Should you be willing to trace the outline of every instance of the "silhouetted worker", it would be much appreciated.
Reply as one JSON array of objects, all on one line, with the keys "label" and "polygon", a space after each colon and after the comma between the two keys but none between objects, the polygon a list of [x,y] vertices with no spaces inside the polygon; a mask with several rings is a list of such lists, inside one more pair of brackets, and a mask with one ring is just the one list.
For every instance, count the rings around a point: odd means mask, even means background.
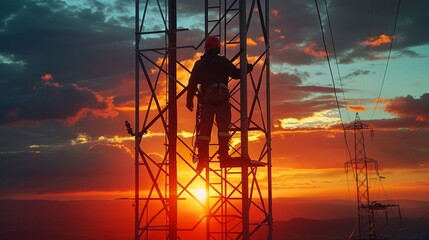
[{"label": "silhouetted worker", "polygon": [[[194,107],[193,99],[196,94],[198,98],[199,110],[197,114],[200,118],[198,122],[201,124],[197,128],[197,136],[198,160],[197,171],[200,172],[207,166],[209,158],[209,146],[214,117],[216,116],[216,122],[218,127],[219,159],[229,159],[229,127],[231,120],[231,107],[229,97],[228,81],[229,77],[236,79],[240,79],[240,70],[225,57],[220,55],[220,42],[217,37],[209,36],[205,42],[205,54],[195,63],[189,80],[187,92],[187,100],[186,107],[192,112]],[[253,70],[253,66],[247,63],[247,73]]]}]

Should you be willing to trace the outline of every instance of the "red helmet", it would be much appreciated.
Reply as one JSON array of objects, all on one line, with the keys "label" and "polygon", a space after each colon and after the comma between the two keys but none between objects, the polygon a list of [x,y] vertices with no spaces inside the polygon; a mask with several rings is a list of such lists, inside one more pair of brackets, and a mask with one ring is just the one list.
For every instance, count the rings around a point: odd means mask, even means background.
[{"label": "red helmet", "polygon": [[220,41],[217,37],[211,36],[210,36],[206,39],[204,49],[206,50],[218,48],[222,45],[220,45]]}]

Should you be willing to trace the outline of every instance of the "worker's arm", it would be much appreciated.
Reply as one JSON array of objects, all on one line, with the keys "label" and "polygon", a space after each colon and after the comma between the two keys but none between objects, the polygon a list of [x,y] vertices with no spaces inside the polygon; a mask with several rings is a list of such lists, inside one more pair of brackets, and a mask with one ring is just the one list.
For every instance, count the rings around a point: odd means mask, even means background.
[{"label": "worker's arm", "polygon": [[[241,74],[240,71],[240,69],[236,67],[233,63],[228,60],[227,58],[223,57],[223,62],[225,65],[227,72],[228,76],[234,79],[239,79]],[[249,64],[247,64],[247,73],[251,72],[253,69],[253,65]]]},{"label": "worker's arm", "polygon": [[188,83],[187,90],[186,107],[191,111],[193,111],[194,106],[193,105],[193,99],[196,94],[198,90],[197,84],[198,84],[199,75],[198,70],[198,66],[199,62],[196,62],[192,70],[190,78]]}]

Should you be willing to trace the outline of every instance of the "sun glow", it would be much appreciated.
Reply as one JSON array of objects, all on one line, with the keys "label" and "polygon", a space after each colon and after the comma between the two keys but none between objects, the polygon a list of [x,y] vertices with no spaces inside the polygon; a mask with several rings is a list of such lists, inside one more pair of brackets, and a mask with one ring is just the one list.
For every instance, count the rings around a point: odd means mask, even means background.
[{"label": "sun glow", "polygon": [[193,189],[195,190],[191,191],[194,196],[197,200],[201,202],[205,202],[206,198],[207,198],[207,194],[206,189],[202,188],[197,188],[199,189]]},{"label": "sun glow", "polygon": [[279,119],[280,125],[277,125],[284,129],[288,129],[311,128],[327,128],[331,126],[339,123],[340,119],[337,117],[335,112],[331,110],[324,110],[326,111],[317,112],[313,113],[313,116],[300,119],[296,118],[289,118]]}]

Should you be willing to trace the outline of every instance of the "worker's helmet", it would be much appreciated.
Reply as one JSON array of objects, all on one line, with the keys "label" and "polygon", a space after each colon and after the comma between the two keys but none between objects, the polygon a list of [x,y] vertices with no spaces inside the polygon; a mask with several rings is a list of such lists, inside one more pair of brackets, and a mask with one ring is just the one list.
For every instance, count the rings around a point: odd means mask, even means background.
[{"label": "worker's helmet", "polygon": [[206,39],[204,49],[207,50],[211,49],[220,48],[221,44],[220,46],[220,40],[216,37],[212,36],[210,36]]}]

